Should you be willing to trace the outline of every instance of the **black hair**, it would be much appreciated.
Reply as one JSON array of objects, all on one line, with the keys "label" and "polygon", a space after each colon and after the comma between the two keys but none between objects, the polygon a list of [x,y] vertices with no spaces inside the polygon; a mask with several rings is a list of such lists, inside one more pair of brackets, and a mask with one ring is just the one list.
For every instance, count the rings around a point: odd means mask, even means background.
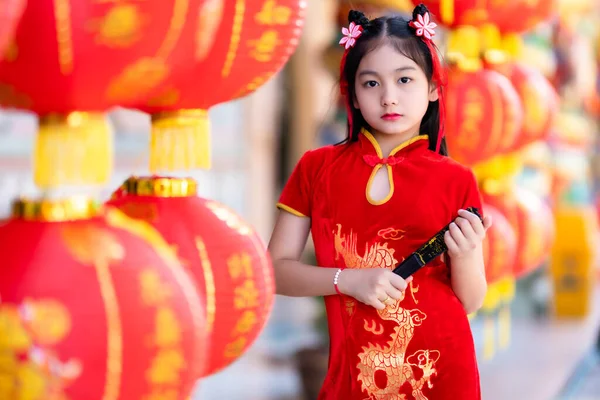
[{"label": "black hair", "polygon": [[[362,128],[369,128],[368,124],[364,119],[360,110],[354,107],[356,73],[363,57],[384,43],[391,43],[398,52],[414,61],[424,72],[431,86],[440,84],[434,81],[434,63],[433,56],[427,45],[415,32],[414,28],[409,26],[409,21],[400,15],[385,16],[370,20],[361,11],[351,10],[348,16],[349,21],[361,26],[363,30],[362,34],[356,41],[355,45],[348,50],[345,59],[341,79],[347,86],[346,100],[348,104],[348,112],[352,113],[352,124],[348,123],[348,131],[347,138],[341,143],[348,143],[356,141]],[[421,123],[420,132],[429,136],[429,148],[435,152],[439,130],[440,118],[439,101],[430,102]],[[413,20],[429,11],[424,5],[418,5],[413,12]],[[446,141],[442,138],[439,153],[443,155],[448,155]]]}]

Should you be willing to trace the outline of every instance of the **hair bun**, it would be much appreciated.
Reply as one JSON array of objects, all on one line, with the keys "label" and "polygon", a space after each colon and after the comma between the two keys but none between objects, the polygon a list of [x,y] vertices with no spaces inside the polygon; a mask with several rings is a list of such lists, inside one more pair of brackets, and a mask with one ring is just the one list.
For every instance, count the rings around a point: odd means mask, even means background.
[{"label": "hair bun", "polygon": [[414,21],[415,20],[416,20],[418,15],[423,15],[427,13],[430,13],[427,7],[422,3],[421,3],[414,8],[412,16]]},{"label": "hair bun", "polygon": [[365,14],[359,11],[355,10],[350,10],[348,16],[348,21],[349,23],[353,22],[358,25],[360,25],[364,27],[370,22],[368,18],[365,15]]}]

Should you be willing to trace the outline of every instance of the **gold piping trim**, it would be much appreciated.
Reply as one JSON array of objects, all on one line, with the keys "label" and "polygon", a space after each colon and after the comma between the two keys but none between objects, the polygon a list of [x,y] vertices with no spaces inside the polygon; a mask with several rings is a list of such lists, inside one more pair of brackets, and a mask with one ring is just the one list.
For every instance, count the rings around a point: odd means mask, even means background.
[{"label": "gold piping trim", "polygon": [[429,140],[428,135],[418,135],[403,143],[395,148],[390,152],[390,156],[394,155],[401,150],[412,144],[421,140]]},{"label": "gold piping trim", "polygon": [[237,50],[241,39],[242,27],[245,11],[245,0],[236,0],[235,7],[235,11],[229,47],[226,57],[225,63],[222,70],[222,77],[226,77],[230,74],[233,63],[236,57]]},{"label": "gold piping trim", "polygon": [[301,217],[307,217],[307,216],[290,207],[286,205],[281,203],[277,203],[276,206],[276,207],[280,209],[288,212],[296,216]]},{"label": "gold piping trim", "polygon": [[388,180],[390,188],[390,190],[387,195],[384,199],[378,201],[373,199],[370,195],[370,188],[378,171],[382,168],[383,164],[377,164],[374,168],[371,174],[367,184],[366,191],[366,196],[369,203],[376,206],[384,204],[390,200],[393,195],[394,191],[394,186],[392,170],[391,166],[387,165]]},{"label": "gold piping trim", "polygon": [[[384,164],[377,164],[373,169],[366,186],[366,197],[369,203],[376,206],[384,204],[390,200],[394,193],[393,171],[390,165],[386,165],[390,190],[385,198],[378,201],[373,199],[370,195],[370,189],[377,173]],[[428,135],[418,135],[408,140],[394,148],[388,156],[392,156],[401,150],[418,141],[428,139]],[[369,141],[373,146],[379,158],[383,158],[383,153],[378,143],[374,137],[370,132],[363,128],[361,132]]]},{"label": "gold piping trim", "polygon": [[[418,135],[404,142],[396,147],[390,152],[389,156],[393,156],[399,151],[416,142],[421,140],[428,139],[428,135]],[[374,148],[377,154],[380,158],[384,158],[381,148],[376,140],[372,134],[367,130],[363,128],[361,131],[364,136],[370,141]]]}]

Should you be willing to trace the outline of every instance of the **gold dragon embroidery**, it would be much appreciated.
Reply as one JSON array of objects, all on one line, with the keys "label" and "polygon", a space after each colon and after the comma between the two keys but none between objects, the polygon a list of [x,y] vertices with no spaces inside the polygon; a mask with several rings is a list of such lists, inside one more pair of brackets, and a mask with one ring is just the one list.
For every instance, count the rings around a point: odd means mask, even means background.
[{"label": "gold dragon embroidery", "polygon": [[[412,388],[412,394],[416,400],[428,400],[423,391],[424,385],[432,389],[431,377],[436,374],[435,364],[440,359],[440,352],[436,350],[419,350],[407,357],[406,352],[415,332],[415,328],[421,325],[427,315],[418,309],[409,310],[401,307],[404,296],[399,300],[383,310],[378,310],[378,314],[381,319],[393,322],[397,324],[390,336],[389,340],[384,347],[370,343],[362,348],[362,352],[358,355],[360,360],[357,366],[359,371],[358,378],[361,382],[361,387],[368,395],[367,399],[384,400],[401,400],[406,399],[405,395],[399,393],[402,386],[408,382]],[[341,256],[347,268],[393,268],[397,263],[394,254],[395,250],[388,248],[388,244],[377,242],[371,245],[365,245],[364,256],[359,256],[357,249],[357,237],[352,231],[347,235],[342,234],[342,227],[338,224],[334,239],[334,244],[336,252],[336,261]],[[368,332],[378,335],[384,334],[383,325],[374,320],[365,320],[363,328]],[[357,301],[347,298],[345,306],[350,315],[354,310]],[[419,290],[410,283],[410,292],[417,305],[418,301],[413,296]],[[413,367],[422,370],[421,378],[417,379],[413,371]],[[390,227],[384,235],[378,234],[385,239],[389,238]],[[376,383],[376,375],[380,376],[384,375],[385,379],[379,379]],[[383,388],[380,382],[386,382]]]}]

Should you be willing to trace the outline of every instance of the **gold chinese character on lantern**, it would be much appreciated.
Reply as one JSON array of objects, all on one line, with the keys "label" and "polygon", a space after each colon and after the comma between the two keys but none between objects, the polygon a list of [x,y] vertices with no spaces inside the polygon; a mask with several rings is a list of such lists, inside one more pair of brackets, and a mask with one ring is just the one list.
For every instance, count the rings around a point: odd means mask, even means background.
[{"label": "gold chinese character on lantern", "polygon": [[228,258],[227,262],[229,273],[231,278],[235,280],[242,278],[251,278],[253,275],[252,265],[252,261],[248,253],[245,252],[241,253],[237,253],[233,255]]},{"label": "gold chinese character on lantern", "polygon": [[159,351],[157,355],[154,358],[151,366],[147,372],[147,378],[152,384],[159,385],[175,385],[180,383],[180,373],[186,366],[185,360],[180,350],[176,349],[164,349]]},{"label": "gold chinese character on lantern", "polygon": [[167,307],[160,307],[156,314],[155,322],[156,342],[155,344],[160,347],[167,347],[179,345],[181,341],[181,331],[180,324],[175,314],[171,308]]},{"label": "gold chinese character on lantern", "polygon": [[147,306],[156,306],[167,301],[171,294],[171,291],[168,286],[163,283],[158,273],[152,270],[143,270],[139,276],[139,281],[141,292],[142,301]]},{"label": "gold chinese character on lantern", "polygon": [[478,142],[477,138],[479,134],[480,124],[483,117],[483,112],[482,103],[483,99],[481,93],[474,89],[467,90],[466,99],[466,103],[463,108],[464,117],[463,118],[463,122],[461,128],[461,134],[459,138],[459,147],[466,149],[472,149],[476,146]]},{"label": "gold chinese character on lantern", "polygon": [[225,346],[224,352],[224,356],[228,358],[236,358],[240,356],[246,346],[247,340],[245,337],[239,337]]},{"label": "gold chinese character on lantern", "polygon": [[252,49],[250,53],[251,57],[260,62],[267,62],[271,61],[275,49],[279,43],[279,39],[278,32],[274,30],[270,30],[263,33],[259,39],[254,40],[250,40],[248,43]]},{"label": "gold chinese character on lantern", "polygon": [[130,4],[118,4],[111,7],[105,15],[99,19],[90,21],[89,28],[91,31],[96,32],[95,40],[97,44],[113,48],[126,48],[131,46],[140,40],[143,36],[141,31],[145,23],[148,23],[148,18],[143,17],[140,13],[137,6]]},{"label": "gold chinese character on lantern", "polygon": [[142,400],[177,400],[180,398],[179,393],[176,389],[154,389],[152,393],[144,397]]},{"label": "gold chinese character on lantern", "polygon": [[255,285],[254,281],[248,279],[242,284],[234,288],[234,307],[237,309],[245,309],[254,308],[259,306],[258,297],[259,297],[259,293]]},{"label": "gold chinese character on lantern", "polygon": [[266,0],[260,12],[255,15],[255,19],[257,23],[265,25],[287,25],[289,21],[291,15],[291,11],[289,7],[281,6],[276,4],[276,0]]},{"label": "gold chinese character on lantern", "polygon": [[258,321],[256,313],[249,310],[244,312],[238,321],[234,329],[233,334],[234,335],[244,334],[250,332]]}]

